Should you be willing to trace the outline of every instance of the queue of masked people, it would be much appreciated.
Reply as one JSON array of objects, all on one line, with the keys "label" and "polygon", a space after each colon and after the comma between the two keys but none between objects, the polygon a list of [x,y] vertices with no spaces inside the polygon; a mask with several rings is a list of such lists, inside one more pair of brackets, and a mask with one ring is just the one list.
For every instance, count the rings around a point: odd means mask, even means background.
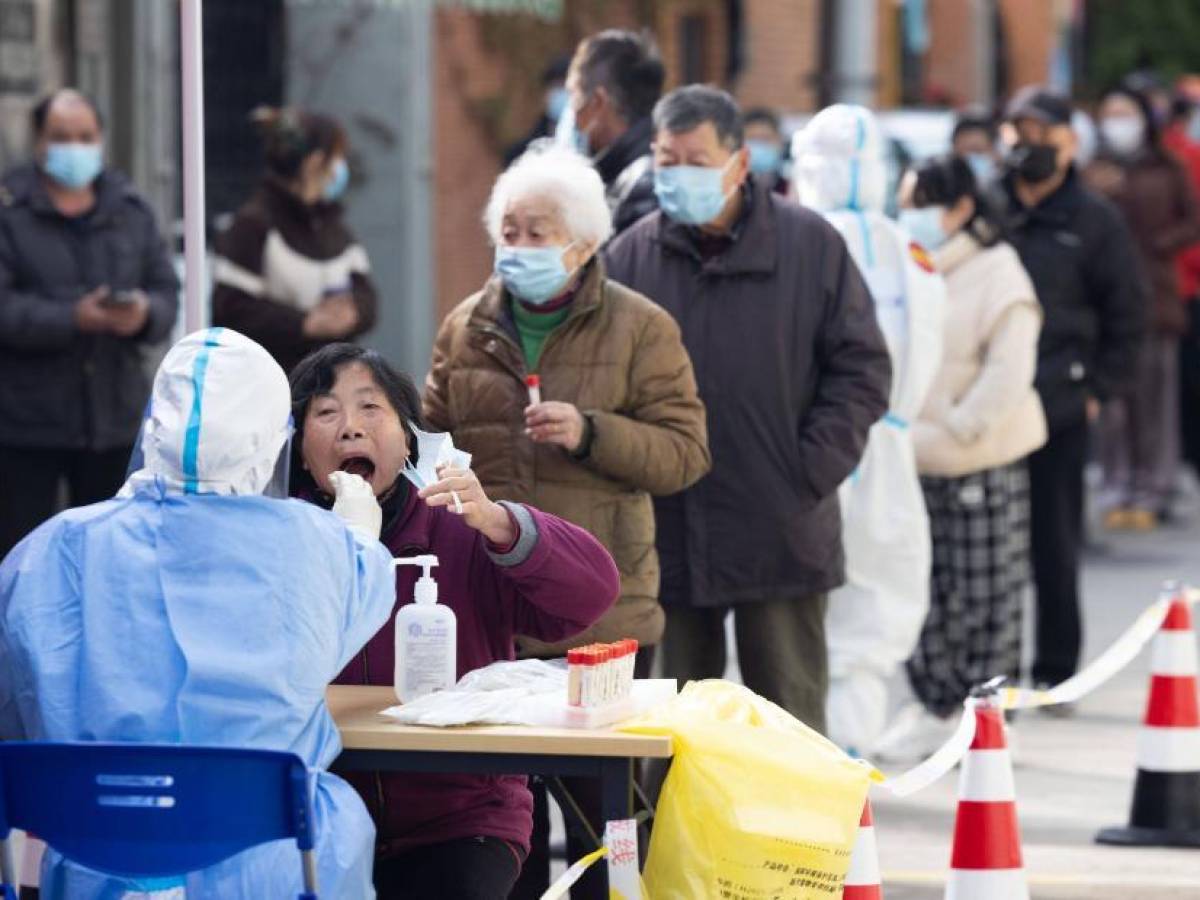
[{"label": "queue of masked people", "polygon": [[[293,750],[316,772],[317,857],[323,897],[539,897],[550,879],[546,791],[523,776],[365,774],[343,780],[328,771],[340,747],[323,692],[328,683],[392,685],[395,611],[413,598],[417,573],[392,564],[414,551],[438,556],[442,602],[457,614],[457,677],[502,659],[559,657],[580,644],[636,637],[636,670],[686,681],[725,675],[729,623],[746,686],[854,753],[891,755],[938,743],[972,686],[997,674],[1019,677],[1021,597],[1031,583],[1037,592],[1035,681],[1060,682],[1078,667],[1084,472],[1092,423],[1126,436],[1135,391],[1166,379],[1142,273],[1153,253],[1170,262],[1194,240],[1190,200],[1168,215],[1104,169],[1081,175],[1069,101],[1039,87],[1017,93],[998,122],[965,117],[950,152],[912,165],[890,198],[881,125],[869,109],[841,104],[822,111],[789,141],[770,111],[741,109],[726,91],[693,84],[663,93],[664,67],[646,36],[610,30],[583,40],[565,70],[555,137],[529,145],[497,178],[481,216],[494,270],[440,325],[424,384],[352,340],[370,327],[378,306],[366,255],[342,220],[341,196],[349,179],[346,134],[335,120],[297,109],[263,110],[264,182],[217,242],[213,328],[177,342],[148,383],[136,365],[139,343],[161,342],[173,323],[175,282],[147,205],[103,160],[100,116],[84,96],[60,91],[41,108],[35,161],[6,177],[0,201],[0,338],[12,384],[61,384],[61,397],[6,388],[0,407],[31,426],[0,434],[0,453],[48,467],[40,508],[19,521],[0,493],[9,541],[0,568],[0,738],[182,742]],[[196,896],[279,897],[300,887],[281,845],[267,845],[186,877]],[[90,871],[49,849],[42,863],[42,887],[54,896],[99,897],[138,885]],[[1107,117],[1141,121],[1146,186],[1175,175],[1135,88],[1106,99]],[[423,434],[444,431],[473,461],[416,478]],[[1132,127],[1102,122],[1098,161],[1133,179]],[[601,831],[599,793],[584,778],[567,780],[581,818]],[[132,231],[79,257],[53,248],[115,227]],[[914,700],[889,721],[888,691],[903,666]],[[599,868],[574,886],[573,898],[608,896]],[[52,517],[60,478],[68,479],[71,509]],[[73,473],[102,471],[104,484],[75,485]],[[1128,472],[1146,462],[1127,436]],[[572,830],[570,855],[593,849]]]}]

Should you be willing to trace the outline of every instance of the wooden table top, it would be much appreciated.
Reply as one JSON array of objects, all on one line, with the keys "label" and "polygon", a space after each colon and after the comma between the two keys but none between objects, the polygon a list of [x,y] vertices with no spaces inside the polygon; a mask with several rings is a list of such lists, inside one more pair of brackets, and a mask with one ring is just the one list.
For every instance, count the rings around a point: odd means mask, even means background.
[{"label": "wooden table top", "polygon": [[403,725],[381,714],[382,710],[398,704],[393,689],[387,686],[334,685],[328,688],[327,701],[346,750],[419,751],[604,757],[671,758],[671,737],[629,734],[606,729],[596,730],[557,729],[520,726],[474,726],[439,728]]}]

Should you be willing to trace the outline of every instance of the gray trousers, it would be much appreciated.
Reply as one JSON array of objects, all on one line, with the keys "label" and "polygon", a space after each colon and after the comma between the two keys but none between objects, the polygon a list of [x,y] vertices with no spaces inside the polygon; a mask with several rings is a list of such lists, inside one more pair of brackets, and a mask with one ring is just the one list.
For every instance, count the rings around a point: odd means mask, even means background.
[{"label": "gray trousers", "polygon": [[743,604],[733,607],[697,608],[668,605],[665,635],[660,650],[664,675],[682,682],[723,677],[727,663],[725,616],[733,612],[739,666],[744,684],[754,692],[780,706],[812,728],[824,734],[826,697],[829,679],[825,627],[827,595],[821,594],[795,600]]},{"label": "gray trousers", "polygon": [[1158,513],[1168,506],[1174,487],[1180,458],[1179,413],[1178,338],[1152,333],[1144,339],[1139,353],[1133,390],[1128,397],[1115,400],[1106,405],[1102,415],[1100,433],[1103,480],[1102,502],[1106,508],[1142,509]]}]

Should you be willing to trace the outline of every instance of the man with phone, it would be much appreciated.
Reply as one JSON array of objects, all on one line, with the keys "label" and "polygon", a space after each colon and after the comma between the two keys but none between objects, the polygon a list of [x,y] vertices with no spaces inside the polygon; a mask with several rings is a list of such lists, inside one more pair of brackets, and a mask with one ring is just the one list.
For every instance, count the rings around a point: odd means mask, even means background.
[{"label": "man with phone", "polygon": [[103,123],[93,103],[77,91],[62,89],[39,103],[33,112],[34,159],[0,178],[0,559],[27,533],[54,514],[64,498],[71,507],[110,498],[121,484],[150,389],[142,349],[169,337],[178,308],[178,281],[151,209],[122,175],[104,166]]}]

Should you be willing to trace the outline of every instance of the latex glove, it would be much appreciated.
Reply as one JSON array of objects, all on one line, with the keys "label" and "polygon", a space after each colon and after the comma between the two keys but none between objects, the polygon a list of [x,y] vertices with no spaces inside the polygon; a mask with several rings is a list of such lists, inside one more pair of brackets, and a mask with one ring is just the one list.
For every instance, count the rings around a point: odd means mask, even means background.
[{"label": "latex glove", "polygon": [[336,470],[329,477],[335,491],[336,497],[332,510],[346,522],[347,526],[360,535],[372,541],[379,540],[382,524],[382,511],[371,487],[361,476]]}]

